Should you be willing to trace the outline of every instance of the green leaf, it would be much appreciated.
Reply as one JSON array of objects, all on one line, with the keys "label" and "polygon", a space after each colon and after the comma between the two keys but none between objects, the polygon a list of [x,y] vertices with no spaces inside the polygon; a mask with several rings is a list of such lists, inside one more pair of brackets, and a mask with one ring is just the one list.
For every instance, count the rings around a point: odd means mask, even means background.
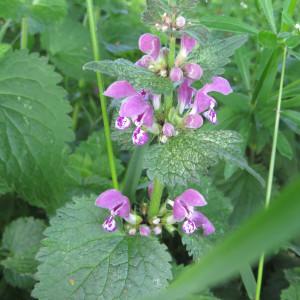
[{"label": "green leaf", "polygon": [[137,188],[142,174],[143,168],[143,166],[144,156],[147,149],[148,145],[144,145],[143,147],[136,147],[133,152],[128,165],[127,168],[126,174],[123,183],[123,188],[122,190],[123,194],[127,196],[131,201],[135,201]]},{"label": "green leaf", "polygon": [[285,110],[281,112],[281,119],[288,125],[290,129],[292,129],[295,133],[300,134],[300,112],[292,110]]},{"label": "green leaf", "polygon": [[241,268],[240,271],[241,278],[247,292],[248,297],[249,299],[253,299],[255,298],[256,288],[256,280],[251,267],[249,264],[247,264]]},{"label": "green leaf", "polygon": [[47,29],[42,35],[41,41],[42,43],[42,47],[48,51],[50,59],[62,73],[72,78],[79,79],[83,78],[84,76],[91,75],[82,71],[82,67],[87,61],[91,60],[92,56],[89,34],[86,28],[81,25],[81,24],[70,19],[67,19],[63,22],[47,28]]},{"label": "green leaf", "polygon": [[37,267],[37,261],[35,260],[35,256],[40,246],[40,242],[43,237],[43,232],[46,227],[43,221],[31,218],[19,218],[8,225],[5,229],[2,240],[2,248],[8,252],[8,256],[3,260],[2,259],[1,264],[4,268],[4,275],[7,282],[16,287],[23,288],[30,288],[33,286],[34,282],[33,276]]},{"label": "green leaf", "polygon": [[273,33],[268,31],[260,31],[258,37],[259,43],[264,47],[268,48],[272,48],[276,47],[277,43],[277,38],[276,34]]},{"label": "green leaf", "polygon": [[199,173],[205,173],[209,167],[213,166],[220,160],[225,160],[229,161],[243,169],[245,169],[262,182],[263,181],[259,175],[249,167],[241,152],[241,145],[242,141],[240,136],[237,132],[223,130],[215,131],[210,131],[198,130],[184,132],[173,138],[165,145],[156,145],[150,146],[148,151],[145,156],[144,166],[147,170],[147,174],[151,181],[156,178],[164,184],[173,186],[177,184],[184,185],[192,181],[199,181]]},{"label": "green leaf", "polygon": [[157,300],[172,299],[184,299],[192,293],[202,291],[235,275],[245,263],[253,263],[262,253],[266,253],[299,234],[300,226],[299,218],[300,210],[299,194],[300,178],[286,188],[271,205],[268,210],[263,211],[251,219],[212,250],[197,263],[185,269],[169,287],[159,295],[149,298]]},{"label": "green leaf", "polygon": [[[111,187],[111,176],[107,154],[104,132],[101,130],[92,134],[86,141],[82,141],[73,153],[69,156],[67,169],[71,180],[72,194],[98,193]],[[124,169],[119,159],[115,159],[116,165],[117,175],[120,175]]]},{"label": "green leaf", "polygon": [[11,45],[9,44],[4,43],[0,43],[0,61],[11,49]]},{"label": "green leaf", "polygon": [[204,71],[204,75],[206,80],[210,80],[212,76],[222,74],[224,73],[224,66],[230,62],[230,57],[234,54],[235,50],[241,47],[248,39],[247,35],[236,35],[231,37],[222,39],[212,39],[208,41],[204,44],[200,46],[193,50],[188,59],[192,62],[200,64]]},{"label": "green leaf", "polygon": [[4,177],[10,189],[32,204],[52,211],[64,202],[64,155],[63,151],[65,144],[73,139],[73,134],[71,130],[71,120],[68,115],[71,107],[65,99],[65,91],[57,85],[62,78],[48,65],[46,60],[35,54],[28,55],[27,51],[17,51],[6,56],[5,60],[0,61],[0,134],[1,138],[0,157],[0,176]]},{"label": "green leaf", "polygon": [[280,154],[289,159],[292,160],[293,156],[294,156],[294,152],[292,147],[289,141],[285,135],[282,131],[279,131],[278,136],[277,149],[280,153]]},{"label": "green leaf", "polygon": [[0,5],[0,16],[9,19],[19,20],[23,17],[30,17],[36,20],[45,24],[57,21],[61,19],[66,15],[67,11],[67,5],[66,0],[41,0],[37,1],[33,0],[1,0]]},{"label": "green leaf", "polygon": [[85,70],[91,70],[96,72],[100,72],[107,75],[118,78],[118,80],[126,80],[130,82],[137,90],[146,89],[150,89],[153,93],[162,94],[169,94],[172,92],[173,86],[170,80],[166,78],[160,77],[154,73],[146,69],[139,67],[135,65],[131,62],[127,60],[123,59],[118,59],[114,61],[106,60],[96,62],[96,61],[85,64],[83,68]]},{"label": "green leaf", "polygon": [[259,0],[260,7],[262,8],[263,12],[265,15],[271,29],[274,33],[277,33],[276,24],[274,16],[274,14],[272,0]]},{"label": "green leaf", "polygon": [[201,183],[197,185],[191,185],[191,187],[196,189],[200,191],[204,196],[208,204],[207,206],[201,207],[200,211],[205,214],[208,218],[214,225],[216,229],[215,233],[209,236],[203,236],[202,232],[198,231],[191,235],[182,234],[182,242],[186,247],[189,253],[195,261],[199,260],[206,254],[215,246],[216,242],[223,238],[229,231],[230,228],[229,223],[229,218],[232,211],[232,206],[229,199],[224,196],[207,177],[201,177]]},{"label": "green leaf", "polygon": [[293,269],[285,270],[285,276],[288,281],[290,284],[290,286],[286,289],[282,291],[280,300],[292,300],[299,299],[300,297],[300,268],[295,268]]},{"label": "green leaf", "polygon": [[170,262],[171,258],[166,251],[166,247],[158,242],[157,238],[134,236],[129,236],[120,231],[109,233],[103,231],[101,225],[108,212],[94,206],[95,196],[88,198],[78,198],[57,212],[56,216],[50,221],[50,226],[45,232],[46,238],[43,242],[44,247],[39,252],[37,258],[41,262],[36,275],[38,281],[33,292],[33,297],[40,299],[55,299],[59,300],[72,299],[139,299],[145,295],[156,292],[167,285],[172,276]]},{"label": "green leaf", "polygon": [[206,16],[202,18],[201,19],[201,23],[209,28],[222,31],[234,32],[238,33],[242,33],[257,34],[258,30],[250,25],[243,22],[240,19],[226,16],[219,16],[213,15],[215,16]]}]

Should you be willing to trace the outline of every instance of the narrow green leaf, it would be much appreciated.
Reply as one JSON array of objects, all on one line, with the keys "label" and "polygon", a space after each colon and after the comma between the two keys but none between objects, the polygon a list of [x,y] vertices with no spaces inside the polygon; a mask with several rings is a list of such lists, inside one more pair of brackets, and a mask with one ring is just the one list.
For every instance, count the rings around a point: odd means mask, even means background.
[{"label": "narrow green leaf", "polygon": [[282,110],[281,118],[295,133],[300,134],[300,112],[293,110],[284,110],[283,112]]},{"label": "narrow green leaf", "polygon": [[290,143],[282,131],[279,131],[278,136],[277,149],[280,153],[280,154],[289,159],[292,160],[293,156],[294,156],[294,152],[292,147]]},{"label": "narrow green leaf", "polygon": [[109,76],[116,77],[120,80],[128,80],[137,90],[144,89],[148,89],[155,93],[160,94],[169,94],[173,91],[173,86],[170,80],[166,78],[161,77],[150,71],[146,69],[139,67],[135,65],[131,62],[127,60],[123,59],[118,59],[114,61],[107,60],[90,62],[84,65],[83,68],[85,70],[91,70],[95,72],[100,72]]},{"label": "narrow green leaf", "polygon": [[156,300],[173,299],[183,299],[188,295],[194,292],[202,291],[216,284],[229,278],[238,272],[245,263],[252,263],[264,252],[268,252],[282,244],[298,234],[300,229],[299,215],[300,213],[300,201],[298,201],[300,189],[300,178],[286,188],[271,205],[269,209],[260,213],[252,218],[239,229],[217,246],[211,250],[209,254],[202,258],[200,262],[186,268],[168,288],[158,296],[151,298]]},{"label": "narrow green leaf", "polygon": [[247,90],[248,91],[252,90],[251,89],[251,85],[250,66],[250,60],[246,52],[246,51],[245,47],[240,47],[235,53],[235,61],[237,65],[244,83]]},{"label": "narrow green leaf", "polygon": [[257,34],[258,30],[250,25],[243,22],[239,19],[231,17],[223,16],[219,16],[213,15],[215,16],[206,16],[202,18],[201,17],[200,23],[208,27],[216,30],[232,32],[238,33],[242,33]]},{"label": "narrow green leaf", "polygon": [[143,169],[144,155],[147,150],[148,145],[146,145],[142,147],[136,147],[130,159],[130,161],[127,168],[126,174],[124,179],[123,194],[127,196],[131,201],[135,201],[137,188]]},{"label": "narrow green leaf", "polygon": [[249,264],[246,264],[240,269],[240,273],[242,280],[243,283],[247,292],[248,298],[251,299],[249,300],[254,299],[256,290],[256,280],[251,267]]},{"label": "narrow green leaf", "polygon": [[277,43],[277,36],[273,33],[269,31],[260,31],[258,35],[258,39],[260,44],[264,47],[268,48],[272,48],[276,47]]},{"label": "narrow green leaf", "polygon": [[261,7],[263,11],[271,29],[275,34],[277,33],[276,24],[274,16],[274,14],[272,0],[259,0],[260,7]]}]

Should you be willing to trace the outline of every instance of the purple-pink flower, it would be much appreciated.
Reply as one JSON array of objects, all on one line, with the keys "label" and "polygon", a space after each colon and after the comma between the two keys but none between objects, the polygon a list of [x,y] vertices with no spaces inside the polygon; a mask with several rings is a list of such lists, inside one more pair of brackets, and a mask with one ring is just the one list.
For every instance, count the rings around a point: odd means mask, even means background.
[{"label": "purple-pink flower", "polygon": [[214,109],[217,103],[215,99],[207,93],[213,92],[217,92],[226,95],[232,93],[232,89],[229,83],[225,78],[221,77],[213,77],[211,83],[204,85],[204,87],[197,91],[192,109],[192,113],[203,113],[203,116],[208,119],[211,123],[216,124],[217,120],[216,113]]},{"label": "purple-pink flower", "polygon": [[114,189],[110,189],[100,194],[97,198],[95,204],[96,206],[107,209],[110,211],[110,215],[107,217],[102,225],[105,230],[111,232],[115,231],[117,228],[116,222],[115,220],[115,216],[118,216],[126,220],[130,217],[130,204],[129,199],[120,192]]},{"label": "purple-pink flower", "polygon": [[204,235],[208,235],[214,233],[215,229],[213,225],[206,216],[199,212],[194,209],[194,207],[201,207],[207,205],[207,203],[202,195],[197,191],[193,189],[188,189],[175,199],[173,209],[173,217],[176,222],[183,222],[182,226],[182,230],[187,234],[191,234],[197,230],[198,228],[202,228]]}]

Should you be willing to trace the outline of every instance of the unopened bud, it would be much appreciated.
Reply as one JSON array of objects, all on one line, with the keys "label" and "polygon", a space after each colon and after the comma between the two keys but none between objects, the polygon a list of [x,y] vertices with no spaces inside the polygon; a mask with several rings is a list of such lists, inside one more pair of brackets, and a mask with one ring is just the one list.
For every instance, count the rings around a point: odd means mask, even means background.
[{"label": "unopened bud", "polygon": [[176,26],[181,29],[182,28],[184,27],[186,23],[186,19],[182,16],[178,16],[176,19]]}]

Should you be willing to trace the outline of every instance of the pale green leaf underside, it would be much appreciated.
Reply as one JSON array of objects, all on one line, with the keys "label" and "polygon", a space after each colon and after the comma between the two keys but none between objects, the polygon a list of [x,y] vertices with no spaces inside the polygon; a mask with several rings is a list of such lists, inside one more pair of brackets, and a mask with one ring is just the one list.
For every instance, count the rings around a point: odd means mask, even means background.
[{"label": "pale green leaf underside", "polygon": [[100,72],[107,75],[118,78],[118,80],[126,80],[130,82],[137,90],[146,89],[150,89],[153,93],[162,94],[169,94],[172,92],[173,86],[170,80],[166,78],[160,77],[154,73],[146,69],[139,67],[135,65],[131,62],[125,59],[118,59],[114,61],[108,60],[90,62],[84,65],[84,70],[91,70],[96,72]]},{"label": "pale green leaf underside", "polygon": [[28,288],[32,287],[34,282],[33,275],[36,271],[37,263],[35,256],[40,246],[40,242],[43,237],[43,232],[46,227],[43,221],[35,219],[31,218],[20,218],[8,225],[5,229],[2,241],[2,248],[8,252],[8,256],[3,260],[2,259],[1,264],[4,268],[4,275],[6,279],[11,285],[22,288]]},{"label": "pale green leaf underside", "polygon": [[67,114],[71,107],[65,99],[65,91],[57,85],[61,79],[47,63],[45,59],[35,54],[28,55],[27,51],[17,51],[7,55],[5,59],[0,62],[0,134],[1,138],[0,157],[0,176],[5,179],[9,189],[16,192],[27,201],[34,205],[42,207],[48,210],[52,210],[61,205],[62,199],[61,195],[64,188],[63,177],[63,156],[62,152],[66,142],[73,140],[73,134],[71,130],[71,120]]},{"label": "pale green leaf underside", "polygon": [[194,131],[189,131],[179,134],[177,137],[170,139],[168,143],[164,145],[154,145],[150,147],[145,157],[145,166],[148,176],[151,180],[155,178],[168,185],[173,186],[177,184],[184,185],[192,181],[198,181],[200,173],[206,172],[208,168],[214,165],[220,160],[224,160],[229,161],[243,169],[250,171],[259,178],[261,177],[253,171],[248,165],[241,152],[241,145],[242,141],[240,135],[236,132],[227,130],[211,131],[200,130]]},{"label": "pale green leaf underside", "polygon": [[212,76],[219,75],[224,73],[224,66],[230,62],[230,57],[234,54],[236,49],[240,48],[247,40],[247,35],[237,35],[222,39],[211,39],[206,42],[202,45],[193,50],[188,59],[192,62],[198,63],[202,68],[204,72],[204,79],[208,81],[210,80]]},{"label": "pale green leaf underside", "polygon": [[44,247],[39,251],[38,258],[41,263],[38,269],[37,278],[38,282],[32,295],[40,300],[51,299],[63,300],[68,299],[83,299],[87,300],[100,299],[106,300],[115,299],[138,299],[147,294],[156,292],[161,288],[166,287],[172,276],[171,272],[170,257],[166,251],[166,247],[160,244],[155,238],[131,237],[126,235],[120,231],[109,233],[103,231],[101,225],[108,212],[95,207],[94,203],[95,197],[86,198],[77,198],[74,202],[59,210],[56,217],[51,220],[51,224],[44,234],[48,237],[43,241]]}]

